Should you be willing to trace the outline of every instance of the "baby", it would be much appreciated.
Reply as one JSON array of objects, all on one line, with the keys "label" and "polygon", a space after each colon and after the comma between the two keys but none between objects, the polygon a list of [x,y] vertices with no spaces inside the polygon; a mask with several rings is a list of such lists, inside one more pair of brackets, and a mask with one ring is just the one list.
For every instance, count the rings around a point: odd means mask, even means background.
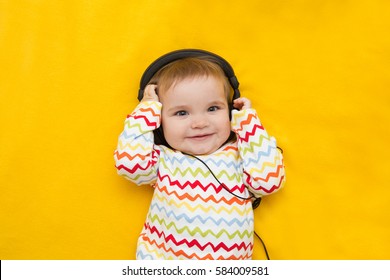
[{"label": "baby", "polygon": [[[137,259],[251,259],[253,248],[254,222],[252,204],[252,199],[276,192],[284,185],[285,175],[282,155],[277,147],[275,139],[267,134],[249,100],[241,97],[231,101],[231,86],[222,68],[207,56],[178,59],[161,68],[154,76],[145,90],[142,100],[125,122],[124,130],[119,137],[118,145],[114,155],[118,173],[138,185],[153,184],[154,193],[142,232],[139,236],[136,255]],[[156,141],[155,135],[158,130],[163,137],[163,141]]]}]

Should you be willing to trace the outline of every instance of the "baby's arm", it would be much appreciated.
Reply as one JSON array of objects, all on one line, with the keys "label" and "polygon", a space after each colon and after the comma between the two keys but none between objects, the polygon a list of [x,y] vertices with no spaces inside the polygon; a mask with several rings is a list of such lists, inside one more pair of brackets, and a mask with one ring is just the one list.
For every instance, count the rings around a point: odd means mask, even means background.
[{"label": "baby's arm", "polygon": [[281,153],[277,147],[275,138],[269,136],[260,121],[255,110],[250,108],[250,102],[246,99],[244,102],[239,100],[233,105],[241,111],[233,111],[232,124],[232,130],[237,133],[239,151],[243,162],[244,174],[244,183],[255,196],[261,196],[270,194],[277,191],[282,187],[285,180],[285,171],[283,163],[283,158]]},{"label": "baby's arm", "polygon": [[153,131],[160,126],[161,112],[161,103],[145,97],[132,113],[126,118],[123,132],[119,136],[117,149],[114,154],[114,158],[118,174],[139,185],[152,183],[156,180],[157,174],[157,166],[159,154],[159,150],[155,148]]}]

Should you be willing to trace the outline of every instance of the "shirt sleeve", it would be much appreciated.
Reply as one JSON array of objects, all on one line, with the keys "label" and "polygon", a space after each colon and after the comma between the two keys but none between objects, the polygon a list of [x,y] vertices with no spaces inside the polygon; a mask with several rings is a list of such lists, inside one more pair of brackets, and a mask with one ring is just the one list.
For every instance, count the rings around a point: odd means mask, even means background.
[{"label": "shirt sleeve", "polygon": [[161,103],[154,101],[148,101],[146,102],[141,102],[129,116],[125,120],[123,132],[119,136],[117,148],[114,153],[114,158],[118,174],[133,182],[138,185],[149,184],[156,182],[158,165],[159,151],[158,146],[154,146],[154,136],[153,131],[159,127],[161,122]]},{"label": "shirt sleeve", "polygon": [[243,163],[244,175],[244,183],[253,194],[257,197],[268,195],[277,191],[284,186],[285,178],[285,170],[283,162],[283,157],[281,152],[277,147],[276,141],[274,137],[270,137],[262,125],[254,109],[247,109],[239,111],[234,110],[232,114],[232,130],[237,134],[239,151],[241,159]]}]

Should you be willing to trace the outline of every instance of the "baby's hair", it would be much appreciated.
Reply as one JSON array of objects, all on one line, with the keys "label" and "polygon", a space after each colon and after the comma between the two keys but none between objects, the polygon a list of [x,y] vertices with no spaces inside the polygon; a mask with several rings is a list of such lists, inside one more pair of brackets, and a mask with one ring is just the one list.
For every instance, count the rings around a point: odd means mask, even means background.
[{"label": "baby's hair", "polygon": [[210,76],[219,79],[223,82],[224,91],[228,99],[230,97],[232,90],[229,82],[224,72],[220,66],[215,62],[214,63],[212,57],[203,56],[201,57],[190,57],[177,60],[170,63],[165,66],[158,71],[153,77],[150,82],[150,84],[156,84],[158,89],[158,93],[165,92],[177,83],[189,78],[206,77]]}]

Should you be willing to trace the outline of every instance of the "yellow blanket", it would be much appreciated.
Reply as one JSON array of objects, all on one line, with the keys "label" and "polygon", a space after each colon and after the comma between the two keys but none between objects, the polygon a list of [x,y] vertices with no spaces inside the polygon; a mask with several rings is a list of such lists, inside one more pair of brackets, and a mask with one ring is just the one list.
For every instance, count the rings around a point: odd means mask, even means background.
[{"label": "yellow blanket", "polygon": [[[107,0],[87,1],[19,1],[5,0],[0,2],[0,259],[134,259],[136,243],[150,202],[152,189],[137,187],[115,174],[113,154],[125,116],[135,108],[139,80],[146,67],[160,55],[180,48],[199,48],[218,53],[231,63],[241,84],[241,94],[251,99],[269,133],[275,136],[284,151],[287,179],[285,188],[273,196],[265,198],[255,213],[255,228],[266,243],[271,259],[390,259],[390,191],[388,179],[389,170],[390,40],[388,35],[390,6],[387,0],[325,1],[276,1],[272,0],[224,1],[111,1]],[[257,242],[254,249],[254,259],[265,259],[261,244]]]}]

